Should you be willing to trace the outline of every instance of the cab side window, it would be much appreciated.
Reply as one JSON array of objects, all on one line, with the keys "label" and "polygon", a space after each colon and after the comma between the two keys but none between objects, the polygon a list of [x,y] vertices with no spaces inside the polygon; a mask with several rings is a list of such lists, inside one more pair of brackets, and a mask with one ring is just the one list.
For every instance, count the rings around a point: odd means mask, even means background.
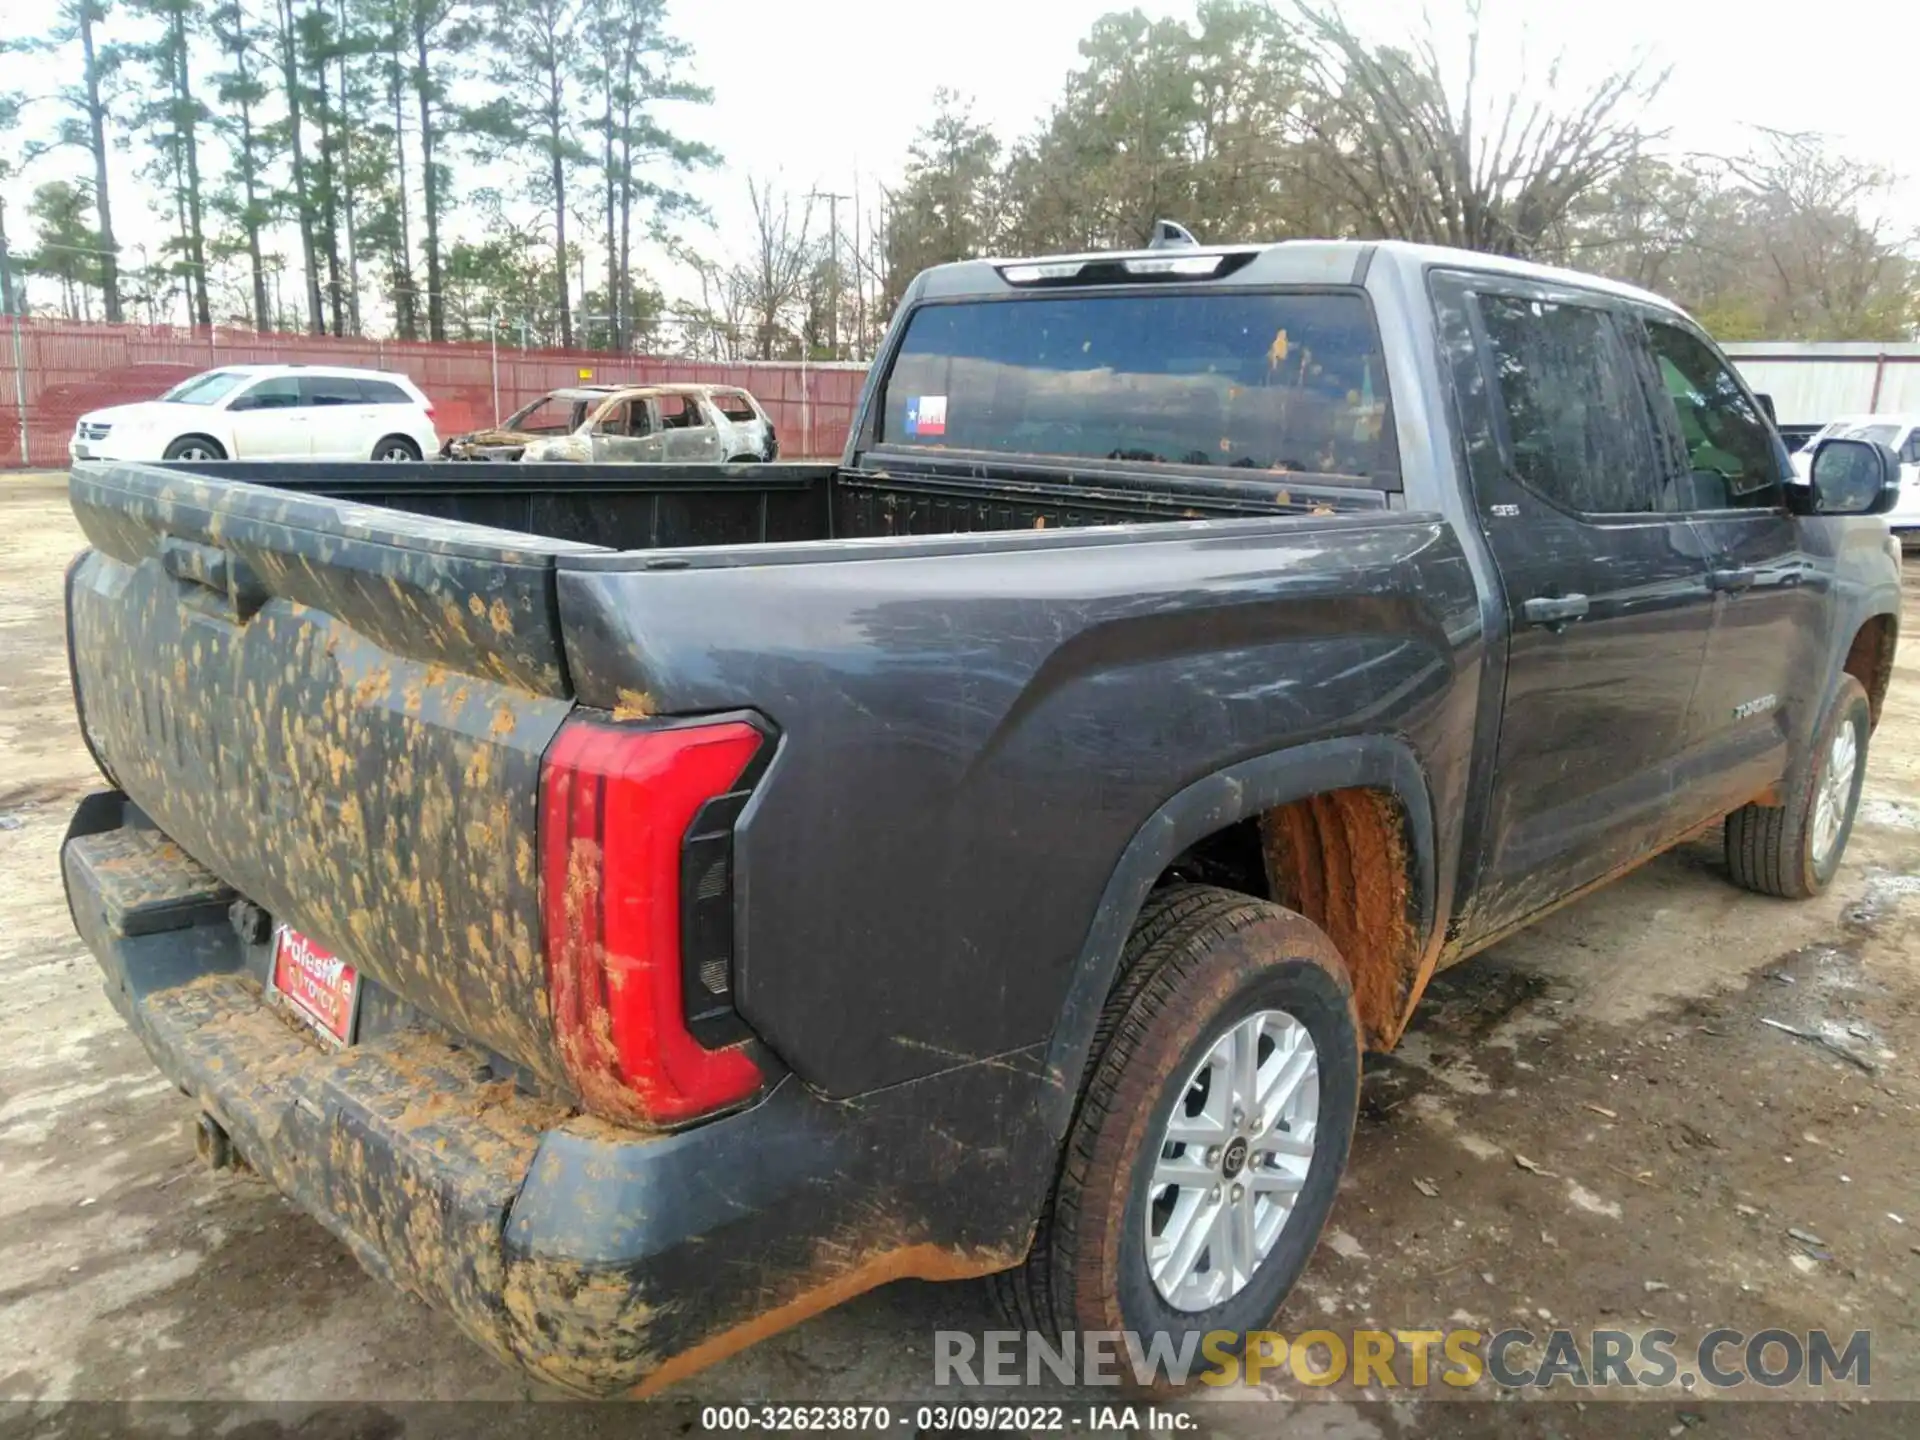
[{"label": "cab side window", "polygon": [[633,437],[643,436],[649,433],[649,420],[646,400],[634,399],[617,404],[608,410],[595,426],[596,434]]},{"label": "cab side window", "polygon": [[364,402],[379,405],[410,405],[414,403],[400,387],[390,382],[364,378],[360,378],[355,382]]},{"label": "cab side window", "polygon": [[1530,490],[1565,509],[1587,514],[1649,513],[1659,508],[1644,423],[1645,405],[1614,316],[1601,307],[1497,293],[1481,293],[1476,299],[1505,431],[1505,460],[1516,479]]},{"label": "cab side window", "polygon": [[293,377],[272,377],[261,381],[234,399],[228,408],[236,411],[296,408],[303,403],[297,382]]},{"label": "cab side window", "polygon": [[698,427],[706,423],[699,407],[692,397],[683,395],[663,395],[659,400],[662,429],[678,429]]},{"label": "cab side window", "polygon": [[1666,465],[1672,501],[1667,508],[1680,511],[1775,507],[1782,503],[1781,478],[1773,433],[1725,363],[1700,338],[1675,325],[1648,319],[1646,329],[1679,440],[1678,453],[1670,453]]},{"label": "cab side window", "polygon": [[352,377],[303,376],[298,379],[302,405],[320,407],[356,405],[364,403],[357,383]]}]

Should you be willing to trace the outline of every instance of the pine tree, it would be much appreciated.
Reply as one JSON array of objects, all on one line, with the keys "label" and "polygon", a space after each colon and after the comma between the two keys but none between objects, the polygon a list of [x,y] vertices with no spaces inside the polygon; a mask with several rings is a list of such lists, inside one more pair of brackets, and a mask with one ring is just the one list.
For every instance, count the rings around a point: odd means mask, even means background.
[{"label": "pine tree", "polygon": [[274,219],[264,175],[267,154],[256,117],[268,91],[263,78],[270,64],[261,49],[262,33],[245,0],[221,0],[211,15],[214,37],[230,68],[215,76],[215,96],[223,108],[213,123],[227,138],[232,161],[230,188],[217,194],[215,203],[241,230],[248,259],[255,330],[271,329],[261,231]]}]

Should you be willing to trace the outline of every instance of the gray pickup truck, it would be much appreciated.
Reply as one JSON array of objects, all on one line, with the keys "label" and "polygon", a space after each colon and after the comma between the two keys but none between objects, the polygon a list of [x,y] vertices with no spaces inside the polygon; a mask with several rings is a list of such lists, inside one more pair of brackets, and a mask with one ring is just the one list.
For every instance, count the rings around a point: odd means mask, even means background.
[{"label": "gray pickup truck", "polygon": [[243,1156],[382,1275],[442,1308],[496,1355],[577,1393],[647,1391],[888,1278],[992,1275],[1021,1325],[1045,1331],[1238,1332],[1267,1325],[1313,1251],[1346,1160],[1364,1052],[1394,1046],[1432,974],[1682,839],[1724,822],[1729,878],[1772,897],[1816,893],[1840,863],[1895,651],[1900,569],[1884,520],[1899,473],[1884,446],[1829,440],[1798,483],[1762,404],[1690,320],[1655,296],[1573,274],[1406,244],[1292,242],[941,266],[912,284],[872,373],[841,464],[753,467],[78,464],[71,502],[90,543],[67,577],[74,697],[108,787],[80,805],[62,856],[74,921],[158,1066],[195,1099],[209,1157]]}]

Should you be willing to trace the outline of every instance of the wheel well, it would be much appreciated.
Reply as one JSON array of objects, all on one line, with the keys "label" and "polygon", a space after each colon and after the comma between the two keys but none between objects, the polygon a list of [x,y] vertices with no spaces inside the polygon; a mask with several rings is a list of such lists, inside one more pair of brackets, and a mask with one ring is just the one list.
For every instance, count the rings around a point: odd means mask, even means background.
[{"label": "wheel well", "polygon": [[1858,680],[1867,694],[1871,724],[1877,726],[1881,717],[1882,707],[1890,682],[1897,641],[1897,622],[1892,615],[1878,615],[1867,620],[1853,638],[1842,669]]},{"label": "wheel well", "polygon": [[175,437],[166,448],[170,449],[191,442],[200,442],[212,448],[224,456],[228,455],[227,447],[214,437],[200,432],[191,432]]},{"label": "wheel well", "polygon": [[373,448],[376,452],[392,441],[402,441],[415,450],[420,451],[419,442],[403,432],[391,432],[380,437]]},{"label": "wheel well", "polygon": [[1357,787],[1324,792],[1284,804],[1216,831],[1184,852],[1162,875],[1159,883],[1190,881],[1240,891],[1282,904],[1313,921],[1328,934],[1347,966],[1364,1035],[1371,1048],[1385,1049],[1397,1039],[1407,1000],[1419,974],[1421,949],[1418,927],[1413,920],[1413,885],[1405,819],[1400,802],[1387,790]]}]

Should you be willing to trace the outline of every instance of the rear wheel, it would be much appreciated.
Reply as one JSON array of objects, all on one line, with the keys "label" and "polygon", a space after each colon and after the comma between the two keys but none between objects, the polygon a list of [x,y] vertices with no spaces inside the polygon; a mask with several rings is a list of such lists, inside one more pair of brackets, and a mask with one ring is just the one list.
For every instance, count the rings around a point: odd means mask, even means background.
[{"label": "rear wheel", "polygon": [[1730,877],[1745,889],[1785,898],[1805,899],[1823,892],[1836,874],[1849,837],[1863,784],[1871,719],[1869,701],[1857,678],[1844,674],[1805,765],[1792,781],[1785,805],[1775,806],[1749,804],[1726,817],[1725,850]]},{"label": "rear wheel", "polygon": [[1094,1069],[1065,1146],[1061,1171],[1024,1267],[997,1279],[998,1295],[1018,1326],[1050,1333],[1097,1330],[1165,1331],[1178,1347],[1184,1334],[1266,1327],[1304,1268],[1332,1206],[1349,1148],[1359,1095],[1359,1030],[1345,968],[1326,935],[1304,918],[1269,902],[1206,887],[1180,885],[1151,899],[1129,942],[1123,979],[1108,1002],[1096,1038]]},{"label": "rear wheel", "polygon": [[374,448],[372,459],[376,461],[397,463],[420,460],[422,452],[418,446],[411,438],[395,435],[382,438]]},{"label": "rear wheel", "polygon": [[202,461],[228,459],[224,447],[209,437],[193,435],[178,438],[171,442],[162,454],[165,460]]}]

